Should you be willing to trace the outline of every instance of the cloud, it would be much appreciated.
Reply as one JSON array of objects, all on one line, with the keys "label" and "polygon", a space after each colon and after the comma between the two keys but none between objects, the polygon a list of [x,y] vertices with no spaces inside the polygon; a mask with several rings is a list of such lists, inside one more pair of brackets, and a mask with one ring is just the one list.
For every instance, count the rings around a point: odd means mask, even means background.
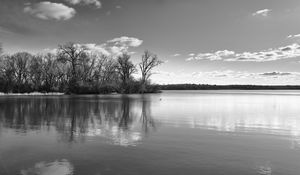
[{"label": "cloud", "polygon": [[24,12],[27,13],[28,13],[38,18],[45,20],[53,19],[58,20],[68,20],[72,18],[76,13],[76,11],[72,8],[65,5],[61,3],[54,3],[46,1],[38,3],[37,3],[33,5],[28,5],[24,8]]},{"label": "cloud", "polygon": [[[109,54],[110,55],[115,55],[113,56],[119,55],[125,52],[129,53],[128,51],[130,48],[139,47],[143,42],[144,41],[137,38],[132,37],[122,36],[122,37],[111,39],[113,40],[109,40],[105,43],[98,46],[99,47],[105,49]],[[131,52],[130,52],[131,54],[133,53]]]},{"label": "cloud", "polygon": [[219,71],[201,72],[196,72],[192,73],[192,76],[197,77],[202,77],[221,78],[252,78],[256,79],[267,78],[271,78],[288,77],[292,78],[293,77],[300,77],[300,72],[283,72],[277,71],[269,72],[253,73],[245,71],[237,71],[229,70],[225,70],[223,71]]},{"label": "cloud", "polygon": [[287,38],[291,39],[300,38],[300,34],[297,34],[293,35],[288,35]]},{"label": "cloud", "polygon": [[98,0],[64,0],[67,2],[73,5],[81,4],[84,5],[93,5],[97,8],[101,8],[101,6],[102,6],[100,1]]},{"label": "cloud", "polygon": [[81,45],[87,48],[87,49],[93,52],[100,53],[104,55],[108,55],[112,54],[101,45],[99,45],[92,43],[88,43],[90,44],[83,44]]},{"label": "cloud", "polygon": [[113,43],[114,45],[123,46],[137,47],[141,45],[143,42],[143,41],[137,38],[129,37],[125,36],[121,36],[123,37],[116,38],[108,41],[107,43]]},{"label": "cloud", "polygon": [[261,9],[263,10],[259,10],[253,13],[252,12],[252,16],[260,16],[265,17],[269,16],[269,15],[272,10],[270,9]]},{"label": "cloud", "polygon": [[228,70],[218,71],[218,70],[216,71],[199,72],[193,72],[192,75],[194,77],[199,77],[204,78],[202,77],[211,78],[244,78],[249,77],[253,75],[254,75],[254,73],[250,73],[243,71],[238,71]]},{"label": "cloud", "polygon": [[177,53],[171,56],[176,57],[177,57],[182,55]]},{"label": "cloud", "polygon": [[258,75],[265,76],[286,76],[293,75],[296,73],[286,72],[264,72],[266,73],[262,73]]},{"label": "cloud", "polygon": [[283,72],[279,71],[261,72],[235,71],[237,70],[217,70],[213,71],[209,71],[185,72],[179,71],[175,72],[157,71],[153,75],[152,80],[157,83],[166,84],[186,83],[217,84],[259,84],[257,85],[266,84],[280,84],[284,85],[289,84],[297,84],[300,79],[300,72]]},{"label": "cloud", "polygon": [[278,71],[270,72],[264,72],[256,73],[244,71],[237,71],[229,70],[226,70],[222,71],[214,71],[200,72],[196,72],[192,73],[192,76],[196,78],[209,78],[216,79],[220,78],[225,79],[223,78],[236,79],[243,79],[247,78],[254,79],[263,79],[267,78],[268,79],[273,78],[277,78],[281,77],[286,78],[286,77],[293,78],[297,76],[300,77],[300,72],[282,72]]},{"label": "cloud", "polygon": [[[77,47],[84,47],[89,51],[95,53],[102,54],[108,56],[118,56],[124,53],[133,54],[136,52],[131,52],[129,51],[131,47],[132,48],[139,47],[143,42],[143,41],[137,38],[124,36],[123,37],[117,38],[115,38],[111,40],[109,40],[102,44],[89,43],[83,44],[77,44]],[[46,48],[48,49],[44,49],[43,53],[56,53],[57,51],[57,49],[52,49]]]},{"label": "cloud", "polygon": [[271,49],[255,52],[251,52],[235,53],[234,51],[224,50],[218,51],[211,53],[200,53],[198,54],[193,56],[190,54],[186,61],[197,60],[201,60],[222,61],[244,61],[261,62],[272,61],[291,58],[299,57],[300,55],[300,45],[296,43],[290,45],[273,49]]}]

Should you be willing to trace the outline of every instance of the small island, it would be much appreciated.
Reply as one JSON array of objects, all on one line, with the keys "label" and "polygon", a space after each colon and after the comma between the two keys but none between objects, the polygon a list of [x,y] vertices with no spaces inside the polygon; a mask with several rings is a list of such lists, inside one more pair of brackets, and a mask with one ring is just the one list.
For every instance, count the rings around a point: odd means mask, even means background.
[{"label": "small island", "polygon": [[[131,55],[125,52],[119,55],[107,55],[89,50],[86,46],[70,42],[63,45],[59,45],[55,53],[31,54],[27,52],[18,52],[12,55],[6,54],[2,54],[2,47],[0,47],[0,52],[1,56],[0,63],[0,92],[7,94],[28,94],[32,93],[43,94],[55,93],[74,94],[96,94],[119,93],[125,94],[134,93],[152,93],[159,92],[157,86],[150,85],[150,78],[152,74],[152,69],[163,63],[156,55],[146,50],[141,57],[141,62],[136,65],[131,61]],[[133,74],[140,73],[140,78],[134,78]]]}]

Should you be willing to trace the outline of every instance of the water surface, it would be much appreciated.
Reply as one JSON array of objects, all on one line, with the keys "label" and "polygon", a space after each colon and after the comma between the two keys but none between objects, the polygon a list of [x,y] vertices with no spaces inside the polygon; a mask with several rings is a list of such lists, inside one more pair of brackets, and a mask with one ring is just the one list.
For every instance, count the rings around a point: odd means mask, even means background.
[{"label": "water surface", "polygon": [[0,96],[0,175],[16,174],[27,175],[101,175],[105,174],[112,175],[122,174],[127,175],[151,174],[168,175],[180,174],[245,175],[300,175],[300,91],[165,91],[160,94],[131,95],[55,96]]}]

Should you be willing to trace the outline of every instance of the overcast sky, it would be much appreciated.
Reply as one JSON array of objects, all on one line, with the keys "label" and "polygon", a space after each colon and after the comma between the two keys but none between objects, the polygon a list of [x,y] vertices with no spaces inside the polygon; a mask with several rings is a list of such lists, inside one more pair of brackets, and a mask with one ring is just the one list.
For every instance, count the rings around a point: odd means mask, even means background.
[{"label": "overcast sky", "polygon": [[156,74],[152,78],[153,82],[165,84],[172,83],[237,84],[300,84],[300,30],[300,0],[294,0],[162,0],[50,0],[46,1],[34,0],[0,0],[0,40],[6,53],[13,53],[19,51],[26,51],[34,53],[55,49],[57,45],[72,41],[78,43],[85,44],[90,48],[106,54],[117,54],[123,51],[130,52],[135,63],[137,63],[143,51],[147,49],[157,54],[165,63],[155,70]]}]

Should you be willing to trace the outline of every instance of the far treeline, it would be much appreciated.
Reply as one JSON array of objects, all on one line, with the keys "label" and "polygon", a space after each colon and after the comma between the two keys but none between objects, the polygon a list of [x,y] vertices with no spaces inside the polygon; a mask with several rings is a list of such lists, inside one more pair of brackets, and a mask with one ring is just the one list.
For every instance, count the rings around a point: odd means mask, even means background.
[{"label": "far treeline", "polygon": [[167,85],[159,85],[159,87],[158,88],[162,90],[300,90],[300,86],[296,85],[271,85],[273,86],[269,85],[215,85],[195,84],[169,84]]},{"label": "far treeline", "polygon": [[[148,51],[144,52],[138,65],[134,65],[131,60],[131,56],[127,53],[114,57],[92,52],[85,47],[74,43],[70,42],[59,46],[56,54],[49,53],[45,54],[32,54],[25,52],[19,52],[11,55],[3,54],[1,45],[0,48],[0,92],[9,93],[51,92],[61,92],[69,94],[91,94],[110,93],[114,92],[121,93],[150,93],[158,91],[157,86],[151,85],[149,81],[153,69],[162,63],[155,54]],[[139,72],[141,78],[137,80],[132,75]]]}]

